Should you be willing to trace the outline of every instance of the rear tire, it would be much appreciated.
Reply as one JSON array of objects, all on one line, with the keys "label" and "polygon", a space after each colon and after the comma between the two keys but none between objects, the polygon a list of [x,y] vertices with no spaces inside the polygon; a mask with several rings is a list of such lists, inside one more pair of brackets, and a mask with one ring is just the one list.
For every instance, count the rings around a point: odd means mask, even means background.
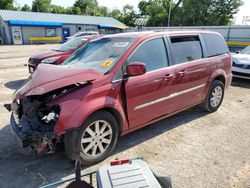
[{"label": "rear tire", "polygon": [[90,116],[82,125],[79,129],[76,129],[72,131],[67,132],[64,137],[65,152],[68,157],[73,160],[80,160],[82,164],[87,165],[91,165],[99,162],[103,160],[109,156],[112,152],[117,142],[118,136],[118,127],[116,119],[108,112],[104,111],[98,111]]},{"label": "rear tire", "polygon": [[202,105],[202,106],[205,110],[209,112],[213,112],[217,111],[221,104],[223,100],[224,96],[224,86],[223,82],[222,82],[218,80],[214,80],[208,92],[208,94],[205,100]]}]

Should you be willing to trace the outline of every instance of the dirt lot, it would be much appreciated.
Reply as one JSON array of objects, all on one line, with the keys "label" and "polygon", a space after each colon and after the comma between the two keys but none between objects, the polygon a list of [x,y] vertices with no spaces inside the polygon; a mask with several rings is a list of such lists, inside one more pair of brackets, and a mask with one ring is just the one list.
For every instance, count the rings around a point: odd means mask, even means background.
[{"label": "dirt lot", "polygon": [[[240,80],[238,79],[233,81],[232,85],[226,92],[225,99],[220,109],[216,112],[212,114],[206,113],[199,108],[194,108],[181,113],[175,116],[159,122],[121,138],[113,155],[104,162],[117,158],[132,158],[140,156],[144,158],[155,172],[163,176],[171,176],[173,185],[175,188],[192,187],[250,187],[250,81]],[[11,96],[14,91],[23,81],[28,75],[26,64],[29,56],[35,53],[56,47],[56,45],[34,45],[30,46],[0,46],[0,159],[0,187],[36,187],[68,176],[74,172],[74,164],[66,158],[62,149],[58,151],[54,154],[41,157],[29,157],[20,155],[11,134],[9,126],[9,120],[10,114],[3,108],[3,104],[11,101]],[[98,168],[98,165],[86,168],[83,172],[87,172]]]}]

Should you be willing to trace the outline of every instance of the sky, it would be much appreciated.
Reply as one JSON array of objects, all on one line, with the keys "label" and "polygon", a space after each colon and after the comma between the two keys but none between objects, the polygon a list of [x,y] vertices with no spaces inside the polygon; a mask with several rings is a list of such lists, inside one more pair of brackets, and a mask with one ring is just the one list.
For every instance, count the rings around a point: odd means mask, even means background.
[{"label": "sky", "polygon": [[[137,6],[140,1],[141,0],[97,0],[99,5],[108,7],[110,9],[117,8],[121,10],[122,8],[125,4],[129,4],[134,6],[136,11],[138,11],[138,10]],[[236,20],[235,21],[236,24],[242,24],[243,16],[250,16],[250,0],[243,0],[244,4],[245,5],[241,6],[239,12],[235,16]],[[72,6],[75,1],[76,0],[52,0],[52,4],[54,4],[66,7]],[[15,0],[16,2],[22,6],[25,4],[27,4],[31,6],[32,2],[32,0]]]},{"label": "sky", "polygon": [[243,0],[244,4],[244,5],[240,7],[239,12],[235,15],[236,19],[236,24],[242,24],[243,16],[250,16],[250,1],[248,0]]}]

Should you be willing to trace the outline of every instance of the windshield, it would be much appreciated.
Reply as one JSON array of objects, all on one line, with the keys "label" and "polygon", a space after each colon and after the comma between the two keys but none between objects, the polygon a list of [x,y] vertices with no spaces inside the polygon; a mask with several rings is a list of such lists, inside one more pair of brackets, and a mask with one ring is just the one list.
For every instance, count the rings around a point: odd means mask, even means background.
[{"label": "windshield", "polygon": [[244,54],[250,54],[250,46],[249,46],[245,48],[239,53]]},{"label": "windshield", "polygon": [[80,38],[75,38],[66,42],[57,48],[53,50],[56,50],[54,51],[66,52],[76,49],[80,45],[86,42],[87,40],[88,39]]},{"label": "windshield", "polygon": [[114,65],[119,59],[129,46],[133,43],[134,39],[121,37],[121,38],[112,37],[110,38],[103,38],[91,41],[80,48],[67,59],[63,64],[63,66],[78,67],[76,68],[87,69],[92,69],[104,74],[108,72]]}]

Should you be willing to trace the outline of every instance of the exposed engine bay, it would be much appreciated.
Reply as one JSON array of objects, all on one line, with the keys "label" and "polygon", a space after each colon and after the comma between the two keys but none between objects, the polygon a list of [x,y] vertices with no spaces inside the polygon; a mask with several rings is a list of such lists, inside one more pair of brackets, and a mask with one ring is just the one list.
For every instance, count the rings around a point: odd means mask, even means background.
[{"label": "exposed engine bay", "polygon": [[28,154],[38,154],[51,153],[55,152],[56,144],[62,140],[60,136],[58,138],[54,130],[55,126],[60,114],[60,105],[51,103],[53,100],[74,90],[86,85],[86,81],[85,83],[79,83],[64,87],[41,95],[27,96],[21,99],[17,99],[12,102],[12,104],[4,104],[7,110],[12,112],[11,119],[11,129],[19,146],[23,149],[23,153]]}]

